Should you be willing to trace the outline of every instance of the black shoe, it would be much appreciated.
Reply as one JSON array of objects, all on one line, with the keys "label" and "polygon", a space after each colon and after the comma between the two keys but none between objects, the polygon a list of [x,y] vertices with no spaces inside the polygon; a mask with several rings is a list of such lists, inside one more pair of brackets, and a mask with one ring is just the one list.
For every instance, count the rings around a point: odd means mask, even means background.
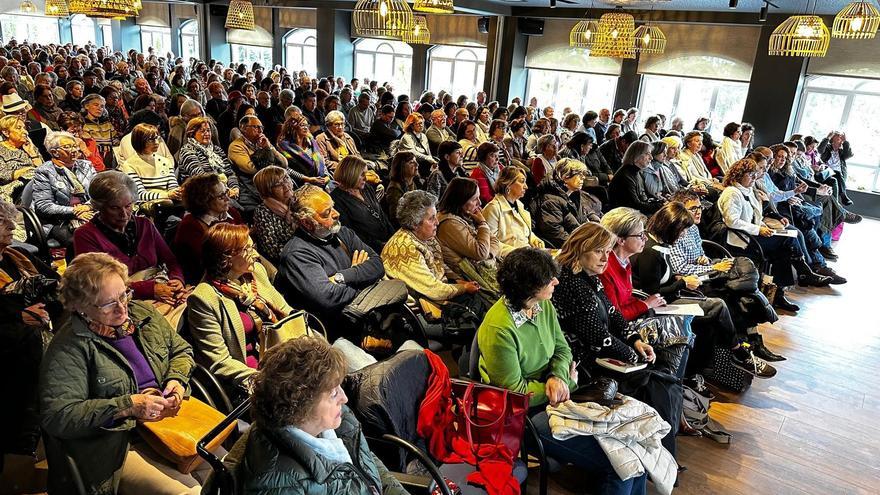
[{"label": "black shoe", "polygon": [[809,286],[816,287],[824,287],[830,284],[832,279],[828,276],[820,275],[814,272],[810,272],[810,273],[798,276],[798,285],[805,287]]},{"label": "black shoe", "polygon": [[759,334],[754,334],[749,336],[749,342],[754,355],[766,361],[773,362],[785,361],[787,358],[771,351],[764,345],[762,336]]},{"label": "black shoe", "polygon": [[846,197],[842,197],[840,201],[842,205],[847,206],[849,206],[853,204],[853,202],[850,198]]},{"label": "black shoe", "polygon": [[781,291],[782,290],[777,289],[777,294],[773,302],[773,306],[779,309],[790,312],[796,312],[800,310],[799,306],[789,301]]},{"label": "black shoe", "polygon": [[684,384],[689,387],[697,393],[705,398],[710,401],[715,400],[715,396],[709,389],[706,385],[705,380],[703,376],[699,374],[696,374],[691,377],[684,380]]},{"label": "black shoe", "polygon": [[817,274],[829,277],[831,278],[830,284],[835,285],[839,285],[847,283],[847,279],[844,278],[835,273],[834,270],[829,267],[825,266],[814,270]]},{"label": "black shoe", "polygon": [[843,222],[849,224],[856,224],[862,221],[862,216],[854,213],[848,212],[847,211],[843,219]]},{"label": "black shoe", "polygon": [[758,378],[766,379],[771,378],[777,374],[777,370],[771,365],[762,359],[754,355],[748,343],[742,343],[739,348],[732,350],[731,361],[733,365],[749,373]]},{"label": "black shoe", "polygon": [[822,246],[818,250],[826,260],[831,261],[836,261],[840,258],[833,250],[829,245],[829,247]]}]

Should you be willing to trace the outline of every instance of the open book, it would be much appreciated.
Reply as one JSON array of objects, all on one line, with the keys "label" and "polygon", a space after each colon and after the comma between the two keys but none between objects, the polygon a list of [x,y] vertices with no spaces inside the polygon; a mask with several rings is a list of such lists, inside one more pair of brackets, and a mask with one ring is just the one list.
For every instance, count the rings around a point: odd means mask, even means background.
[{"label": "open book", "polygon": [[648,363],[640,363],[634,364],[611,358],[597,358],[596,363],[602,367],[622,373],[629,373],[646,368]]}]

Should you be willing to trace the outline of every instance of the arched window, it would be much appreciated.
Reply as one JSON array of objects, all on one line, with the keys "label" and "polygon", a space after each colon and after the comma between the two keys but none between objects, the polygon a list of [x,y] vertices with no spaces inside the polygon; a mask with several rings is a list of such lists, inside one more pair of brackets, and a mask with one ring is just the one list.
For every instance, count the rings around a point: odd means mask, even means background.
[{"label": "arched window", "polygon": [[189,58],[200,58],[199,35],[199,27],[197,19],[190,19],[180,24],[180,44],[181,56],[188,64]]},{"label": "arched window", "polygon": [[317,33],[316,29],[304,29],[293,29],[284,37],[285,55],[284,63],[289,72],[294,73],[304,69],[310,76],[315,76],[317,72],[316,57],[316,39]]},{"label": "arched window", "polygon": [[405,42],[368,38],[363,38],[355,42],[355,54],[354,73],[357,78],[367,78],[378,81],[379,85],[389,80],[395,88],[395,92],[405,94],[410,92],[412,73],[412,47]]},{"label": "arched window", "polygon": [[70,20],[71,24],[72,39],[72,43],[81,47],[90,42],[96,44],[95,35],[95,25],[94,20],[82,14],[77,14],[72,16]]},{"label": "arched window", "polygon": [[429,79],[428,88],[435,92],[442,90],[452,93],[456,97],[463,94],[472,99],[483,87],[486,57],[486,49],[478,47],[468,47],[445,45],[437,45],[430,49],[428,53]]}]

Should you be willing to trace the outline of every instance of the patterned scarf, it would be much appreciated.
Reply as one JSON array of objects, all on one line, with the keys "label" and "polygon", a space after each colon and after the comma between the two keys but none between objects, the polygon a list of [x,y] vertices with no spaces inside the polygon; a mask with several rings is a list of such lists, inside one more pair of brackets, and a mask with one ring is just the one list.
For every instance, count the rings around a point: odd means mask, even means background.
[{"label": "patterned scarf", "polygon": [[208,163],[214,172],[225,175],[226,171],[224,161],[222,156],[215,152],[213,144],[207,145],[203,145],[193,138],[189,138],[189,142],[198,150],[207,157]]},{"label": "patterned scarf", "polygon": [[[39,272],[30,260],[24,255],[18,252],[14,249],[5,249],[3,252],[3,257],[8,258],[18,271],[21,279],[37,275]],[[0,291],[2,291],[8,286],[14,282],[12,275],[0,268]]]},{"label": "patterned scarf", "polygon": [[236,302],[237,306],[245,311],[253,320],[258,330],[262,328],[263,323],[275,323],[286,314],[266,299],[259,295],[256,282],[251,274],[245,274],[242,278],[242,282],[238,283],[228,280],[211,280],[211,284],[222,294]]},{"label": "patterned scarf", "polygon": [[313,177],[321,177],[326,174],[324,161],[317,144],[313,138],[309,138],[309,148],[302,148],[293,141],[287,140],[283,140],[279,141],[279,150],[286,159],[298,158],[305,163],[312,163]]}]

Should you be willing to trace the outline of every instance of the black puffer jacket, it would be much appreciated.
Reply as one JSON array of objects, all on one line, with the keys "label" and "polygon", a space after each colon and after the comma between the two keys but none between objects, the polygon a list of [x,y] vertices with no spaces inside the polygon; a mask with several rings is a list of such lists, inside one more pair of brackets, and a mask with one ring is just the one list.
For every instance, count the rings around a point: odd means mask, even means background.
[{"label": "black puffer jacket", "polygon": [[536,233],[553,247],[560,248],[571,233],[584,222],[591,221],[599,221],[602,215],[601,211],[602,205],[600,200],[594,196],[583,191],[577,191],[569,195],[563,183],[548,176],[538,186],[530,208],[536,223]]}]

